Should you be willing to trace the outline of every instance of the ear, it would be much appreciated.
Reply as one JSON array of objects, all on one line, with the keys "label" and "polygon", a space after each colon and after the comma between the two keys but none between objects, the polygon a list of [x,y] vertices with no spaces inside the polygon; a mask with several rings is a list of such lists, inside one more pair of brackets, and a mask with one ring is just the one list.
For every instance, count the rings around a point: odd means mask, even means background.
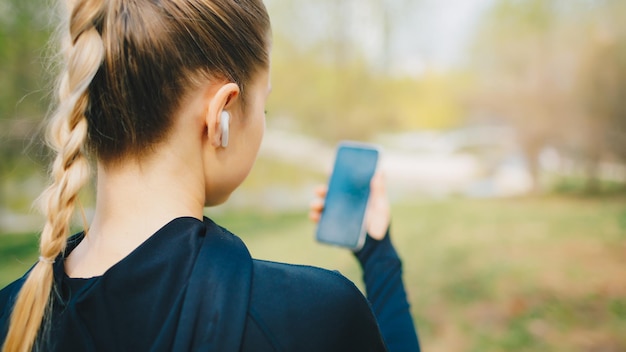
[{"label": "ear", "polygon": [[[234,83],[230,82],[222,85],[212,97],[209,101],[206,118],[206,124],[208,131],[208,137],[211,144],[216,148],[222,146],[222,139],[221,116],[222,111],[230,109],[232,110],[236,105],[239,96],[240,90],[239,86]],[[233,112],[229,111],[232,118]]]}]

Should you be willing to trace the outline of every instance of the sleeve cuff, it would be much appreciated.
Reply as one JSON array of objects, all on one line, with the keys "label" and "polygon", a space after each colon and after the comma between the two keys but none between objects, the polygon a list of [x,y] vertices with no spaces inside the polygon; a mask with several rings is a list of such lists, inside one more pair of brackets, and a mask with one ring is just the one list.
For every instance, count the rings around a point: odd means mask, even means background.
[{"label": "sleeve cuff", "polygon": [[375,240],[367,233],[365,243],[362,249],[354,253],[359,262],[363,265],[375,254],[378,256],[380,255],[387,256],[392,256],[397,257],[397,254],[394,248],[390,238],[390,229],[388,228],[384,238],[380,240]]}]

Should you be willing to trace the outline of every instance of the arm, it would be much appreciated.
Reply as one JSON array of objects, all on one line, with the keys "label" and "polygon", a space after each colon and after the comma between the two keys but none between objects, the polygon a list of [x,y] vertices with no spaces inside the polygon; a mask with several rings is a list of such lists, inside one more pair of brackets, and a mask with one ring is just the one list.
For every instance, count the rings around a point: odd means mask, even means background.
[{"label": "arm", "polygon": [[369,236],[362,250],[354,254],[362,267],[367,296],[378,322],[381,332],[388,347],[389,351],[420,351],[416,332],[410,312],[410,308],[402,279],[402,263],[391,241],[388,230],[382,240],[376,240]]},{"label": "arm", "polygon": [[[370,197],[366,217],[366,226],[368,234],[364,247],[355,254],[362,267],[367,296],[377,320],[382,335],[390,351],[419,351],[419,343],[411,315],[402,277],[402,268],[401,261],[389,237],[390,207],[382,175],[378,174],[372,179]],[[316,192],[319,198],[311,204],[310,218],[317,223],[324,206],[323,199],[326,193],[326,187],[321,187]]]}]

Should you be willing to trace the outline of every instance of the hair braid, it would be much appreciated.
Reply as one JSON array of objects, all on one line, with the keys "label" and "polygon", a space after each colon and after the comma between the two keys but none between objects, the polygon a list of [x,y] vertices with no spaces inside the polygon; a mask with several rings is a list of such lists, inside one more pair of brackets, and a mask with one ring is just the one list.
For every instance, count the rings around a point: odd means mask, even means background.
[{"label": "hair braid", "polygon": [[53,284],[53,272],[51,263],[65,248],[70,223],[78,193],[89,177],[89,163],[83,151],[87,136],[87,121],[85,113],[89,103],[87,89],[103,61],[104,53],[103,41],[98,29],[104,18],[104,4],[102,0],[77,0],[68,2],[70,12],[68,37],[64,45],[65,55],[65,66],[60,78],[58,89],[59,104],[49,124],[48,141],[56,156],[51,169],[52,184],[42,193],[41,204],[46,220],[40,239],[40,260],[31,270],[19,294],[12,313],[10,325],[3,351],[31,351],[42,326]]}]

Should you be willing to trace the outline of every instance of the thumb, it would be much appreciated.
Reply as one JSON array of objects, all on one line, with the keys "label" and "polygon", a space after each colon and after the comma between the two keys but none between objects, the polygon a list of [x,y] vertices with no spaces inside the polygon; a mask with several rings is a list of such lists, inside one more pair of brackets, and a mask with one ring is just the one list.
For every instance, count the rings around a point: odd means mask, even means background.
[{"label": "thumb", "polygon": [[371,237],[377,240],[382,240],[386,234],[390,222],[391,214],[389,199],[388,198],[385,183],[385,178],[383,174],[379,172],[372,179],[370,186],[370,196],[366,215],[367,231]]}]

